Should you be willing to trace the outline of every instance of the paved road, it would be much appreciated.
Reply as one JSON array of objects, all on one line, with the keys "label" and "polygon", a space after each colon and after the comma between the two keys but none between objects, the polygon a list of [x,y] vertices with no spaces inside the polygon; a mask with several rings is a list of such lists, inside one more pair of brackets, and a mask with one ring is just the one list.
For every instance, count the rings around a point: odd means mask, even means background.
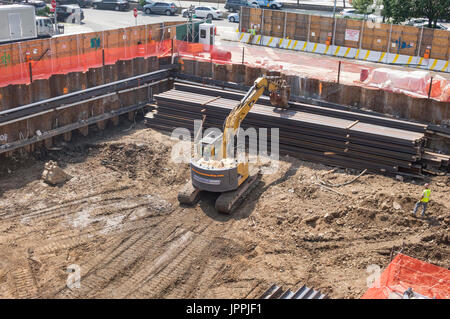
[{"label": "paved road", "polygon": [[[136,25],[136,20],[133,15],[133,11],[121,12],[106,10],[98,10],[90,8],[83,9],[85,18],[81,25],[65,23],[65,34],[72,34],[90,32],[95,32],[132,26]],[[140,11],[138,11],[137,24],[140,25],[156,23],[160,23],[166,21],[184,21],[187,20],[180,15],[169,16],[153,14],[148,15]],[[288,11],[293,11],[301,13],[319,15],[323,15],[332,16],[331,12],[324,11],[291,9]],[[221,20],[215,20],[214,23],[218,26],[218,30],[224,27],[231,29],[238,24],[233,25],[225,19]],[[225,12],[224,4],[219,4],[212,2],[202,3],[202,5],[213,6]],[[177,1],[177,4],[187,8],[190,4],[198,5],[198,1]]]},{"label": "paved road", "polygon": [[[85,18],[81,25],[65,23],[65,34],[72,34],[90,32],[95,32],[127,27],[136,25],[136,20],[133,15],[133,11],[123,12],[119,12],[106,10],[84,9]],[[148,15],[142,12],[138,12],[137,25],[141,25],[159,23],[167,21],[185,21],[187,20],[180,15],[173,16],[157,15]],[[216,20],[215,22],[218,26],[231,23],[225,20]]]}]

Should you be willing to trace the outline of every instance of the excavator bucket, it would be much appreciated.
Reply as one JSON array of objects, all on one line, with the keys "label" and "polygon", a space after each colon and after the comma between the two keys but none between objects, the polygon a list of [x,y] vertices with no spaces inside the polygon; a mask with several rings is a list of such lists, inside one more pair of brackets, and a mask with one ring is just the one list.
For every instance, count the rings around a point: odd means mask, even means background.
[{"label": "excavator bucket", "polygon": [[280,87],[279,91],[274,91],[270,93],[270,101],[272,105],[277,107],[288,108],[288,104],[290,96],[290,87],[283,81],[284,82]]}]

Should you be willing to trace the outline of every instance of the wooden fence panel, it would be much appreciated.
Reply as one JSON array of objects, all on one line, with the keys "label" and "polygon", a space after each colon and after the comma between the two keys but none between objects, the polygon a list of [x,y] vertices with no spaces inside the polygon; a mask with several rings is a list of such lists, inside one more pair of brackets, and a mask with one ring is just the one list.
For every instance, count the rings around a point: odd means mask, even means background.
[{"label": "wooden fence panel", "polygon": [[345,46],[345,38],[346,26],[347,22],[346,19],[336,19],[336,25],[334,33],[334,44],[338,46]]},{"label": "wooden fence panel", "polygon": [[272,15],[273,11],[271,10],[264,10],[264,15],[263,22],[264,20],[263,27],[263,34],[267,36],[272,36]]},{"label": "wooden fence panel", "polygon": [[[382,24],[380,25],[379,25],[373,29],[373,37],[372,42],[370,47],[372,51],[373,50],[377,51],[386,52],[388,51],[389,43],[389,35],[391,26],[387,24]],[[391,50],[390,47],[389,50]]]},{"label": "wooden fence panel", "polygon": [[[357,41],[355,41],[348,39],[344,41],[344,45],[347,47],[355,48],[359,48],[361,39],[362,23],[362,21],[360,20],[349,19],[345,19],[346,23],[346,30],[347,30],[359,33],[359,35]],[[345,34],[344,37],[345,39]]]},{"label": "wooden fence panel", "polygon": [[306,41],[308,40],[308,28],[310,15],[301,14],[297,14],[296,17],[296,26],[294,38],[295,40]]},{"label": "wooden fence panel", "polygon": [[286,24],[286,37],[288,37],[290,39],[295,39],[296,31],[296,19],[297,15],[294,13],[287,13]]},{"label": "wooden fence panel", "polygon": [[284,31],[285,14],[284,11],[273,11],[272,14],[272,20],[271,18],[272,24],[272,36],[277,37],[283,37]]},{"label": "wooden fence panel", "polygon": [[311,16],[310,22],[309,41],[314,42],[320,43],[321,21],[322,21],[320,16]]},{"label": "wooden fence panel", "polygon": [[449,34],[450,32],[442,30],[434,30],[432,45],[430,57],[434,59],[446,60],[450,57],[448,55],[449,41]]}]

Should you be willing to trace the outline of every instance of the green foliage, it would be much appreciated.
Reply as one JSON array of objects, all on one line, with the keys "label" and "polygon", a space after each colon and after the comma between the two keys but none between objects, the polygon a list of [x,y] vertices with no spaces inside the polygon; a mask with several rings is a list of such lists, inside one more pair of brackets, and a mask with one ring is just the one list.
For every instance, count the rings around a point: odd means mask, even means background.
[{"label": "green foliage", "polygon": [[438,20],[450,20],[450,0],[383,0],[383,7],[382,14],[384,18],[391,19],[393,23],[400,23],[411,18],[427,18],[429,21],[428,27],[435,26]]},{"label": "green foliage", "polygon": [[139,4],[142,8],[146,3],[146,0],[139,0]]},{"label": "green foliage", "polygon": [[424,17],[428,18],[429,22],[428,27],[436,26],[438,20],[450,20],[450,0],[412,0],[413,4],[414,17]]},{"label": "green foliage", "polygon": [[393,4],[392,9],[392,15],[393,23],[398,24],[404,21],[409,19],[414,16],[413,4],[414,0],[392,0]]},{"label": "green foliage", "polygon": [[353,0],[352,3],[352,5],[359,13],[364,14],[368,14],[372,12],[371,10],[371,6],[374,4],[374,0]]},{"label": "green foliage", "polygon": [[382,0],[383,8],[381,12],[381,14],[383,17],[383,21],[384,23],[386,19],[388,20],[393,17],[393,10],[394,0]]},{"label": "green foliage", "polygon": [[50,9],[47,5],[46,7],[37,11],[36,14],[38,16],[43,16],[48,17],[50,14]]}]

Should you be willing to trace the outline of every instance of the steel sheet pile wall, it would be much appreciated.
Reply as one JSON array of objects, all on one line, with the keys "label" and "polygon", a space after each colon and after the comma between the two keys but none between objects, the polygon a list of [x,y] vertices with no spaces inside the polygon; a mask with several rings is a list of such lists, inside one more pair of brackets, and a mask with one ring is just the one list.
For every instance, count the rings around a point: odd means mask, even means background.
[{"label": "steel sheet pile wall", "polygon": [[[326,111],[319,108],[294,102],[289,110],[277,110],[270,106],[267,99],[263,98],[255,105],[242,124],[242,128],[270,128],[279,128],[280,144],[280,152],[306,160],[356,169],[367,169],[374,172],[393,173],[401,172],[419,174],[422,170],[417,163],[420,159],[423,152],[422,146],[424,139],[424,127],[406,122],[396,121],[389,123],[389,119],[367,118],[361,117],[355,121],[357,115],[343,114],[339,117],[337,113],[332,115],[319,114]],[[213,127],[222,128],[225,118],[243,95],[243,93],[228,92],[218,89],[205,89],[199,86],[177,84],[175,89],[156,95],[157,108],[146,117],[146,122],[152,127],[163,130],[170,131],[177,127],[183,127],[193,130],[193,120],[201,118],[201,110],[206,108],[206,127]]]},{"label": "steel sheet pile wall", "polygon": [[[66,74],[52,75],[49,79],[33,81],[30,85],[12,85],[0,88],[0,154],[10,155],[12,150],[23,147],[26,151],[31,152],[43,145],[50,147],[53,143],[53,136],[62,135],[66,141],[71,140],[73,131],[78,130],[81,134],[86,136],[89,131],[89,125],[95,123],[99,129],[104,129],[108,120],[114,125],[119,124],[119,114],[128,113],[132,121],[135,109],[127,111],[129,107],[148,102],[152,94],[169,89],[167,82],[157,84],[151,88],[139,86],[127,81],[118,89],[100,90],[97,96],[105,95],[105,97],[95,98],[96,94],[85,97],[85,93],[77,93],[90,88],[112,85],[112,82],[155,71],[161,68],[160,64],[170,64],[170,58],[149,57],[126,60],[120,60],[115,64],[97,68],[92,68],[85,72],[73,72]],[[168,74],[162,74],[163,79],[168,79]],[[58,101],[63,98],[63,102]]]}]

